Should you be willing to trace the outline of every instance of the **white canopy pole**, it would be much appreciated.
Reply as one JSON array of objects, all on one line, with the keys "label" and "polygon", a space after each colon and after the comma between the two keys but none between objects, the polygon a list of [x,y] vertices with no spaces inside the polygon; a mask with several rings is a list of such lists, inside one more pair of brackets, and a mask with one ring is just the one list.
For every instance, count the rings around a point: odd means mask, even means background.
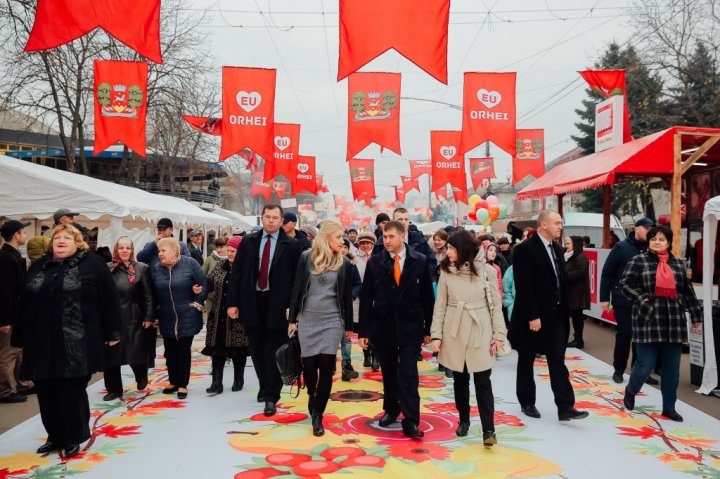
[{"label": "white canopy pole", "polygon": [[715,212],[706,211],[704,216],[703,229],[703,283],[702,287],[703,295],[703,333],[704,353],[705,357],[702,382],[701,386],[696,392],[708,395],[718,386],[718,375],[713,332],[713,322],[712,318],[713,294],[714,255],[718,218]]}]

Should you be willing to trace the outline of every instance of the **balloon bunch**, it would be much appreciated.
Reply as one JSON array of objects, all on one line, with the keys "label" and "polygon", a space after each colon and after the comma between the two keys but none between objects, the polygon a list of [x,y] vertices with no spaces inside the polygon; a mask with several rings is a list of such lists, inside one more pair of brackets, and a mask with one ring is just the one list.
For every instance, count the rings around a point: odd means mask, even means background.
[{"label": "balloon bunch", "polygon": [[504,204],[499,204],[498,198],[492,194],[483,200],[479,195],[474,194],[468,199],[469,205],[472,209],[468,214],[468,218],[473,222],[487,226],[497,219],[501,219],[508,214],[508,207]]}]

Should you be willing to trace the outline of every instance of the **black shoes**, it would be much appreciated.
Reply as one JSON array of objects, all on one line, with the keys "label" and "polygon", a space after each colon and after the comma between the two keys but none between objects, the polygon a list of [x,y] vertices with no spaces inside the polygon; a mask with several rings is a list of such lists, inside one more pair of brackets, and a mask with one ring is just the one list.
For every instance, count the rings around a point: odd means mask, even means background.
[{"label": "black shoes", "polygon": [[323,417],[322,413],[312,413],[312,419],[313,435],[317,437],[323,436],[325,432],[322,421]]},{"label": "black shoes", "polygon": [[121,395],[112,392],[108,392],[103,398],[103,401],[113,401],[118,399],[122,397]]},{"label": "black shoes", "polygon": [[489,431],[484,431],[483,436],[483,445],[486,447],[491,447],[496,444],[497,444],[497,440],[496,436],[495,431],[487,430]]},{"label": "black shoes", "polygon": [[235,392],[240,391],[243,389],[244,385],[244,377],[240,377],[234,379],[231,389],[231,391]]},{"label": "black shoes", "polygon": [[371,366],[371,356],[369,351],[368,350],[364,350],[364,356],[363,367],[366,368],[370,368]]},{"label": "black shoes", "polygon": [[33,385],[33,386],[29,388],[24,390],[18,391],[18,394],[26,396],[35,394],[37,393],[37,389],[36,386]]},{"label": "black shoes", "polygon": [[395,422],[397,420],[398,414],[394,414],[386,412],[378,422],[379,426],[383,427],[387,427],[391,424]]},{"label": "black shoes", "polygon": [[584,347],[584,342],[581,340],[574,339],[574,340],[568,343],[567,346],[569,348],[574,348],[583,349]]},{"label": "black shoes", "polygon": [[628,392],[626,387],[623,399],[623,404],[625,408],[626,409],[630,411],[634,410],[635,404],[635,394],[632,394]]},{"label": "black shoes", "polygon": [[371,366],[370,366],[373,372],[376,372],[380,370],[380,368],[379,359],[374,355],[373,354],[371,361]]},{"label": "black shoes", "polygon": [[661,413],[663,417],[667,418],[673,421],[679,422],[683,422],[684,421],[683,417],[675,410],[673,409],[663,409]]},{"label": "black shoes", "polygon": [[402,427],[403,433],[406,437],[413,439],[418,439],[424,437],[424,433],[420,430],[416,424],[403,421]]},{"label": "black shoes", "polygon": [[649,377],[645,380],[645,384],[651,385],[655,386],[660,384],[659,380],[651,376],[647,376]]},{"label": "black shoes", "polygon": [[147,389],[148,384],[148,380],[146,379],[137,382],[137,390],[140,391]]},{"label": "black shoes", "polygon": [[540,412],[539,411],[535,406],[536,405],[524,405],[526,406],[521,406],[521,409],[524,414],[529,417],[536,418],[540,418],[541,416]]},{"label": "black shoes", "polygon": [[176,386],[174,386],[170,385],[172,386],[163,389],[162,392],[164,394],[173,394],[177,392],[179,388]]},{"label": "black shoes", "polygon": [[438,363],[438,371],[441,372],[445,372],[446,370],[445,366],[441,364]]},{"label": "black shoes", "polygon": [[257,397],[257,402],[260,403],[265,402],[264,399],[264,394],[262,392],[258,392]]},{"label": "black shoes", "polygon": [[587,418],[590,414],[586,411],[577,410],[573,407],[566,411],[558,414],[558,419],[561,421],[569,421],[572,419],[580,419]]},{"label": "black shoes", "polygon": [[182,391],[178,390],[177,395],[178,399],[186,399],[188,395],[188,393],[187,389],[184,391]]},{"label": "black shoes", "polygon": [[470,426],[470,422],[464,422],[460,421],[458,427],[455,432],[457,436],[462,437],[466,436],[468,433]]},{"label": "black shoes", "polygon": [[623,377],[623,372],[621,372],[615,371],[612,376],[613,383],[614,382],[618,384],[622,384],[624,380]]},{"label": "black shoes", "polygon": [[27,401],[27,396],[22,394],[13,393],[5,397],[0,398],[0,403],[19,403]]},{"label": "black shoes", "polygon": [[277,411],[276,407],[274,403],[270,401],[266,401],[265,404],[264,411],[264,415],[267,416],[271,416],[275,415]]},{"label": "black shoes", "polygon": [[341,379],[346,382],[359,377],[359,373],[354,370],[352,366],[351,361],[343,361],[342,366],[342,375]]},{"label": "black shoes", "polygon": [[223,378],[223,369],[219,368],[213,368],[212,373],[212,382],[210,386],[206,389],[206,393],[214,395],[221,394],[224,390],[222,382]]},{"label": "black shoes", "polygon": [[70,458],[74,457],[78,455],[80,451],[80,445],[78,444],[73,444],[66,447],[63,452],[63,456],[66,458]]},{"label": "black shoes", "polygon": [[55,444],[48,440],[48,441],[38,448],[36,452],[39,454],[45,454],[56,451],[61,449],[61,447]]},{"label": "black shoes", "polygon": [[453,371],[450,369],[445,368],[445,377],[448,378],[453,378]]}]

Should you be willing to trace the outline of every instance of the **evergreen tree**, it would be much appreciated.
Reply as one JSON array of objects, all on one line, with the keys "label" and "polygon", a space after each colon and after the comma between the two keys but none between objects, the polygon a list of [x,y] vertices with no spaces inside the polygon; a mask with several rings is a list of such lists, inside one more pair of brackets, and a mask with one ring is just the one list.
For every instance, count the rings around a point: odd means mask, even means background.
[{"label": "evergreen tree", "polygon": [[720,74],[716,59],[712,57],[708,49],[703,42],[698,42],[692,55],[686,65],[679,69],[679,85],[670,89],[669,95],[672,97],[670,111],[676,125],[720,128]]}]

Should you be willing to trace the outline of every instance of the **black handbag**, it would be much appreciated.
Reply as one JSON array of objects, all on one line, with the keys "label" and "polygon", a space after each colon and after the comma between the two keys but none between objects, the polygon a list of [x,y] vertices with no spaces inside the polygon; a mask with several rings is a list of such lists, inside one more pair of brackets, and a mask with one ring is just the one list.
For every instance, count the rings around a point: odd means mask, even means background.
[{"label": "black handbag", "polygon": [[303,368],[302,364],[300,344],[297,335],[295,334],[289,338],[288,342],[282,345],[276,350],[275,355],[277,366],[281,376],[283,384],[291,387],[291,395],[292,393],[292,386],[297,383],[298,387],[297,396],[302,388],[301,379]]}]

